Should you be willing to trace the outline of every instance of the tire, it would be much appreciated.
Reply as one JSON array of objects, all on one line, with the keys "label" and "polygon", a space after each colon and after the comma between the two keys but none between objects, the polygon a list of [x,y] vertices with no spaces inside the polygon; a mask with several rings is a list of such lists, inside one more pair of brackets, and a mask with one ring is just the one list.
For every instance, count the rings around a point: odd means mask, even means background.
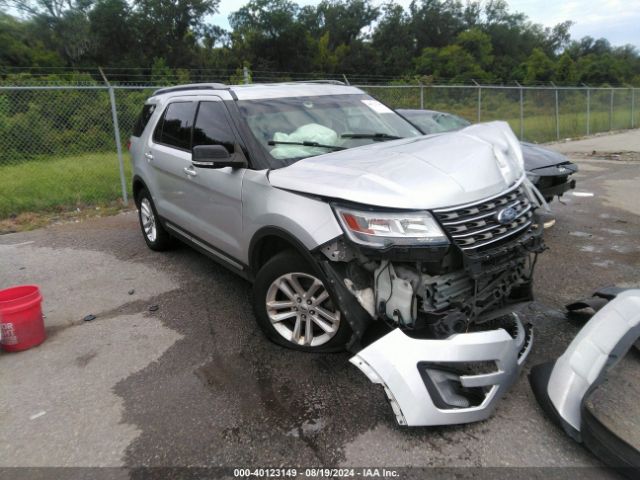
[{"label": "tire", "polygon": [[173,243],[172,238],[163,226],[152,199],[147,189],[143,188],[138,194],[136,198],[136,204],[138,208],[138,217],[143,237],[147,245],[151,250],[158,251],[164,251],[171,248]]},{"label": "tire", "polygon": [[343,351],[352,331],[344,317],[337,306],[332,294],[326,287],[327,282],[323,275],[313,269],[300,255],[293,251],[286,251],[278,254],[265,263],[258,273],[253,288],[253,306],[258,325],[270,340],[279,345],[296,350],[310,352],[328,352]]}]

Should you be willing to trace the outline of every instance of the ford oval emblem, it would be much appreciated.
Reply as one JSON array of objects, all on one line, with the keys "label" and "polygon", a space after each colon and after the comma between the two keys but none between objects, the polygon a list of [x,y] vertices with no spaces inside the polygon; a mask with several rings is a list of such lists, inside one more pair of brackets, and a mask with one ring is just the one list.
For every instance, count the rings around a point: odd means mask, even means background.
[{"label": "ford oval emblem", "polygon": [[511,223],[515,219],[517,215],[517,211],[513,207],[509,207],[499,211],[496,216],[497,221],[501,224],[507,224]]}]

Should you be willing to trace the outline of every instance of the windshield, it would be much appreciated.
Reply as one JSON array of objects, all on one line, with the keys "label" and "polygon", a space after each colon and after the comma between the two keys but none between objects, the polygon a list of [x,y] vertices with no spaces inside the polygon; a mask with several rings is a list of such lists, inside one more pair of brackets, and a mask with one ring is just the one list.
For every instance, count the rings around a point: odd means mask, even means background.
[{"label": "windshield", "polygon": [[237,101],[238,106],[253,135],[268,155],[272,169],[286,166],[308,157],[382,141],[422,135],[414,126],[390,109],[368,95],[358,94],[356,95],[334,95]]},{"label": "windshield", "polygon": [[458,130],[472,124],[466,120],[458,116],[446,113],[438,112],[416,111],[402,111],[402,113],[425,134],[432,134]]}]

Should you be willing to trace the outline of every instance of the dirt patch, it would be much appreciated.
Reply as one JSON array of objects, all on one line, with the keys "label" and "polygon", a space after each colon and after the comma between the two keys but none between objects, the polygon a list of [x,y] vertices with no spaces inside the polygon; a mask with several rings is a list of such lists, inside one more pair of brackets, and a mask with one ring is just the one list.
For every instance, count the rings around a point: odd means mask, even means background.
[{"label": "dirt patch", "polygon": [[131,210],[133,207],[124,207],[120,204],[115,203],[101,206],[79,207],[73,210],[64,210],[49,212],[30,212],[10,215],[9,218],[0,219],[0,235],[28,231],[52,225],[59,225],[69,223],[78,223],[89,218],[95,218],[114,215],[121,212]]}]

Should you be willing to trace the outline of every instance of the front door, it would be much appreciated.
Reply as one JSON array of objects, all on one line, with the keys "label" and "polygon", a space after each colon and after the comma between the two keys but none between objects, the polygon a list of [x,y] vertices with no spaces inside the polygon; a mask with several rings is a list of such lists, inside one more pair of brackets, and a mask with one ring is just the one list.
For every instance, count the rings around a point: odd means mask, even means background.
[{"label": "front door", "polygon": [[[243,177],[245,172],[244,168],[233,169],[229,167],[214,169],[197,168],[190,165],[191,170],[187,175],[191,187],[184,208],[189,211],[190,223],[188,229],[195,235],[233,258],[241,258],[240,242],[242,231],[242,203],[241,198]],[[199,102],[193,132],[192,148],[198,145],[222,145],[233,155],[243,155],[237,145],[238,141],[231,124],[228,112],[224,103],[219,97],[209,96]]]}]

